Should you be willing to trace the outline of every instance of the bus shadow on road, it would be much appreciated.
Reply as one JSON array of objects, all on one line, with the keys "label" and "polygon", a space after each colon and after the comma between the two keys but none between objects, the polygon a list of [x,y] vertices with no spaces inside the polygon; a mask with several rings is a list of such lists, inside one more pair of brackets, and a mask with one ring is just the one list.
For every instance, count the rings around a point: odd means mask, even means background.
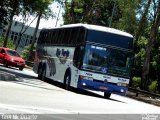
[{"label": "bus shadow on road", "polygon": [[[35,79],[36,79],[38,78],[33,76],[27,75],[25,73],[21,72],[20,73],[16,71],[20,71],[18,69],[14,68],[5,68],[1,67],[3,68],[0,67],[0,71],[6,72],[7,73],[14,74],[19,78],[32,79],[30,80]],[[81,89],[77,89],[77,88],[70,87],[68,91],[83,95],[95,97],[103,99],[106,99],[102,96],[104,95],[97,94],[90,91],[85,90]],[[52,85],[56,86],[60,88],[65,89],[65,88],[64,84],[60,83],[59,82],[48,79],[45,79],[45,83],[46,82]],[[24,83],[23,79],[22,82],[23,83],[20,83],[18,84],[23,84],[34,87],[38,87],[37,85],[33,85],[33,82],[32,84]],[[118,102],[124,103],[126,102],[121,101],[111,98],[107,99],[110,100]],[[40,88],[45,89],[47,88],[40,87]],[[22,81],[20,79],[20,81],[16,81],[18,82]]]},{"label": "bus shadow on road", "polygon": [[31,79],[36,79],[36,77],[30,75],[26,75],[26,74],[22,72],[24,71],[19,71],[19,69],[12,67],[7,67],[9,68],[3,67],[1,64],[0,66],[0,71],[2,71],[10,74],[14,74],[18,77],[26,78]]},{"label": "bus shadow on road", "polygon": [[[71,87],[69,87],[68,91],[83,95],[94,97],[98,98],[107,99],[105,98],[104,97],[104,96],[97,93],[96,93],[82,89],[75,88]],[[59,87],[63,89],[65,89],[65,87],[63,83],[59,83],[59,82],[48,79],[45,79],[45,83],[46,82],[52,85]],[[106,100],[110,100],[118,102],[125,103],[125,102],[111,98],[110,98]]]}]

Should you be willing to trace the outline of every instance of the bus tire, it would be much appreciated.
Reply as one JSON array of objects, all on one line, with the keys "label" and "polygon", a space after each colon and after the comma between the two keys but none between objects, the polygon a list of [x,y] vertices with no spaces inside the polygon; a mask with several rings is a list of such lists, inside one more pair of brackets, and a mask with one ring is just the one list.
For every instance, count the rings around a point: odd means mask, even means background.
[{"label": "bus tire", "polygon": [[45,81],[46,77],[46,66],[43,66],[42,69],[42,81]]},{"label": "bus tire", "polygon": [[39,66],[38,69],[38,79],[42,80],[42,66]]},{"label": "bus tire", "polygon": [[69,90],[71,79],[71,73],[70,72],[66,72],[66,73],[64,77],[64,85],[66,90]]},{"label": "bus tire", "polygon": [[105,92],[104,93],[104,98],[109,99],[111,95],[111,93]]}]

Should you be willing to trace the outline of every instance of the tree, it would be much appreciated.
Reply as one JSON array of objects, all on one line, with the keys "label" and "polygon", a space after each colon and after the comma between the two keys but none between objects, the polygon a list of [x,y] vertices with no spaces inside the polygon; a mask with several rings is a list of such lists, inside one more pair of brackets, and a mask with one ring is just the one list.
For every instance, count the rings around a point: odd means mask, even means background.
[{"label": "tree", "polygon": [[0,27],[2,27],[7,24],[7,22],[9,18],[9,13],[11,12],[8,12],[10,8],[9,5],[9,1],[7,0],[1,0],[0,3]]},{"label": "tree", "polygon": [[[51,18],[55,17],[53,13],[49,7],[50,4],[52,4],[50,3],[54,1],[50,0],[45,0],[47,1],[41,0],[36,0],[35,2],[34,0],[33,7],[34,5],[33,9],[34,13],[38,16],[37,22],[35,30],[33,34],[33,37],[30,49],[30,52],[28,53],[33,53],[34,44],[35,44],[36,40],[36,36],[39,26],[41,17],[42,18],[48,19],[49,17],[53,17]],[[30,61],[32,57],[30,54],[28,61]]]},{"label": "tree", "polygon": [[137,10],[140,3],[140,0],[118,0],[117,2],[119,3],[117,3],[119,6],[119,8],[121,12],[122,17],[117,21],[116,20],[113,24],[113,27],[121,30],[126,31],[134,36],[135,36],[136,31],[137,27],[137,21],[138,23],[137,19],[136,14],[137,16]]},{"label": "tree", "polygon": [[10,0],[9,3],[11,9],[10,12],[11,10],[9,18],[9,23],[7,31],[5,37],[3,45],[3,47],[6,47],[7,46],[8,38],[11,27],[14,15],[17,14],[18,10],[19,2],[19,0]]},{"label": "tree", "polygon": [[143,13],[138,26],[139,26],[136,33],[135,40],[138,41],[138,40],[142,34],[143,33],[144,33],[145,26],[147,21],[149,10],[151,4],[151,0],[148,0],[148,1],[144,8],[144,13]]},{"label": "tree", "polygon": [[35,17],[27,26],[26,23],[28,20],[27,18],[30,18],[25,16],[27,15],[24,15],[21,29],[19,33],[18,39],[16,44],[15,45],[15,49],[16,51],[20,43],[21,39],[23,35],[29,27],[30,25],[37,17]]},{"label": "tree", "polygon": [[[64,24],[77,23],[84,23],[95,24],[105,26],[109,26],[110,18],[111,20],[112,10],[114,6],[114,0],[109,1],[103,0],[72,0],[71,2],[67,2],[67,4],[65,6],[65,14],[63,16],[64,20]],[[119,20],[120,17],[121,19],[121,10],[119,9],[119,5],[117,4],[115,12],[113,17],[113,21],[115,21]]]},{"label": "tree", "polygon": [[147,89],[146,86],[148,82],[148,78],[150,66],[150,62],[151,52],[153,48],[153,47],[155,44],[157,33],[158,33],[158,29],[160,25],[160,1],[158,1],[158,4],[157,13],[153,22],[153,24],[151,28],[150,35],[148,41],[148,43],[146,49],[145,56],[143,64],[142,75],[142,87],[143,89]]},{"label": "tree", "polygon": [[[15,46],[14,45],[11,39],[9,39],[8,42],[7,47],[13,49],[14,49]],[[0,46],[2,46],[4,41],[4,37],[0,36]]]}]

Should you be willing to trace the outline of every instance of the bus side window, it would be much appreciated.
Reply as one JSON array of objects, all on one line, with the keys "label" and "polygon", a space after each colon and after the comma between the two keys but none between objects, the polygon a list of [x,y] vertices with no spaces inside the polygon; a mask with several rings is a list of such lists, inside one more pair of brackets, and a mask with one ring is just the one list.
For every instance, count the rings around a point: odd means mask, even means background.
[{"label": "bus side window", "polygon": [[46,44],[50,44],[50,30],[47,34],[46,32]]},{"label": "bus side window", "polygon": [[61,30],[60,29],[57,33],[57,37],[56,44],[61,44],[62,42],[62,38],[63,34]]},{"label": "bus side window", "polygon": [[79,30],[79,34],[77,42],[78,40],[79,43],[77,44],[80,44],[84,42],[85,40],[84,41],[85,35],[85,29],[84,28],[80,28]]},{"label": "bus side window", "polygon": [[72,28],[71,33],[71,37],[69,43],[75,45],[77,44],[77,41],[79,29],[75,28]]},{"label": "bus side window", "polygon": [[55,35],[54,40],[54,44],[58,44],[58,40],[59,30],[55,30]]},{"label": "bus side window", "polygon": [[50,39],[51,44],[54,44],[55,42],[55,33],[57,32],[53,31],[51,33],[51,39],[50,37],[51,41]]},{"label": "bus side window", "polygon": [[65,38],[64,39],[65,30],[61,29],[63,30],[60,30],[60,32],[59,41],[61,45],[65,43],[63,42]]},{"label": "bus side window", "polygon": [[65,31],[63,41],[64,44],[69,44],[70,34],[71,34],[71,30],[67,28],[66,30],[65,28]]},{"label": "bus side window", "polygon": [[42,44],[45,44],[46,34],[46,32],[43,32],[42,40]]},{"label": "bus side window", "polygon": [[46,39],[47,33],[45,31],[43,34],[42,40],[43,44],[46,44]]}]

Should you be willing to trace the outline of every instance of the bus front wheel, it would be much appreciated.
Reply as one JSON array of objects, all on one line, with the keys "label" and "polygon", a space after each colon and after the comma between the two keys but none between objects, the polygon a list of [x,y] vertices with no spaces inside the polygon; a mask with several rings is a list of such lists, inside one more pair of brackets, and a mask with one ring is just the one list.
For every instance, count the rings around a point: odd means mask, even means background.
[{"label": "bus front wheel", "polygon": [[47,67],[43,66],[42,71],[42,81],[45,81],[46,77],[46,68]]},{"label": "bus front wheel", "polygon": [[64,77],[64,81],[65,89],[67,89],[68,90],[70,86],[71,78],[71,74],[70,73],[66,73]]},{"label": "bus front wheel", "polygon": [[111,93],[105,92],[104,93],[104,98],[109,99],[111,95]]}]

